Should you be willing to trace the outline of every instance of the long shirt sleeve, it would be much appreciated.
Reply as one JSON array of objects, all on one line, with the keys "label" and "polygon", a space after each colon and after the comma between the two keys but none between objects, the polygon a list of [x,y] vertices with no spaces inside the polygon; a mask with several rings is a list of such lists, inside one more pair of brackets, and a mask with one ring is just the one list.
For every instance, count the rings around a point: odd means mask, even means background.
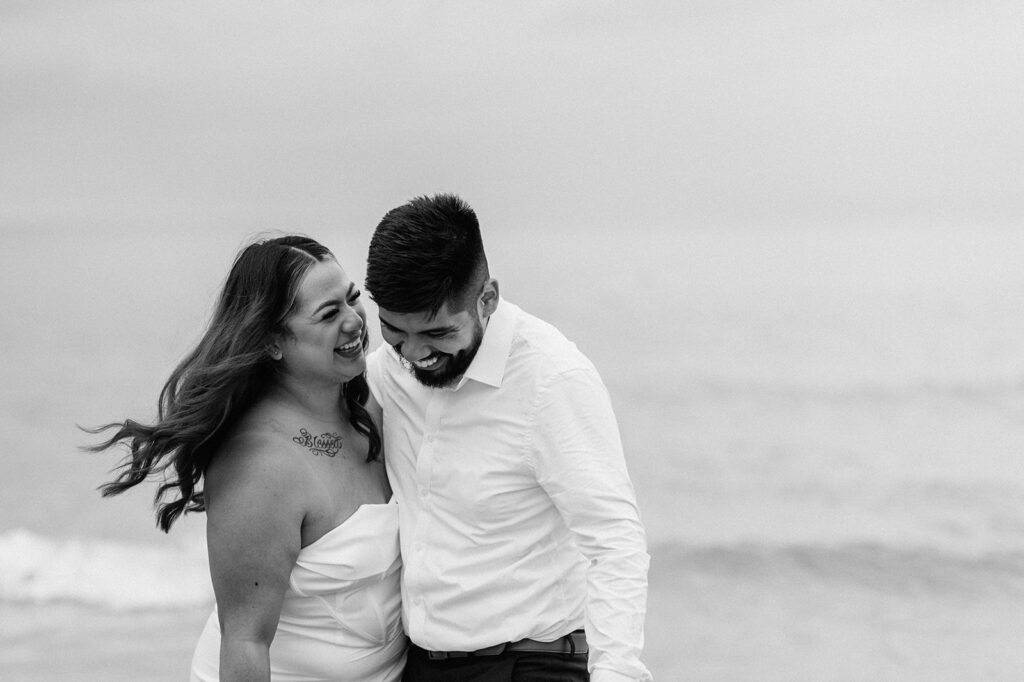
[{"label": "long shirt sleeve", "polygon": [[649,562],[644,529],[640,521],[633,488],[628,477],[617,424],[606,389],[595,372],[583,367],[555,375],[537,392],[533,451],[536,476],[566,523],[579,549],[588,561],[585,618],[591,653],[589,665],[594,682],[652,679],[639,657],[642,648]]}]

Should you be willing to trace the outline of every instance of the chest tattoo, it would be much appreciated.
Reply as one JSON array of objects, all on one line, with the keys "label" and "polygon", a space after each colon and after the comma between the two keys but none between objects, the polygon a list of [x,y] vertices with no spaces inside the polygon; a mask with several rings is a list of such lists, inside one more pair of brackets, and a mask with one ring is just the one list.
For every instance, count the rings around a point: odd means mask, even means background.
[{"label": "chest tattoo", "polygon": [[305,428],[300,428],[300,435],[292,438],[293,442],[304,447],[310,451],[315,455],[319,456],[323,455],[329,457],[333,457],[341,450],[343,442],[341,437],[336,433],[324,433],[318,436],[310,434]]}]

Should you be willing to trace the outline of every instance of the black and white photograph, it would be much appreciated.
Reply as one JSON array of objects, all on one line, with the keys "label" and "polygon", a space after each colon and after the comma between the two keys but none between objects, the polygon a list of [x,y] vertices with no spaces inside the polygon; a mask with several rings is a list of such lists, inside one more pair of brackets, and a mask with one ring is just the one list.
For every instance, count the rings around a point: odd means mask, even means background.
[{"label": "black and white photograph", "polygon": [[1019,2],[600,1],[240,2],[0,0],[0,678],[7,682],[568,682],[1016,682],[1024,678],[1024,9]]}]

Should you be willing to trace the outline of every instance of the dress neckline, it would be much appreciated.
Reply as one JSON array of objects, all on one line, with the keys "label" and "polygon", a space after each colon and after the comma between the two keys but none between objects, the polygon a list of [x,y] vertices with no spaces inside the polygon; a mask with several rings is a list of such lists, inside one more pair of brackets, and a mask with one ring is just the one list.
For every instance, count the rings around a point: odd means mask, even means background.
[{"label": "dress neckline", "polygon": [[393,503],[394,495],[386,502],[378,503],[362,503],[347,517],[335,526],[327,531],[307,545],[301,547],[300,552],[308,549],[312,547],[348,524],[348,522],[359,514],[364,508],[381,507],[385,507]]}]

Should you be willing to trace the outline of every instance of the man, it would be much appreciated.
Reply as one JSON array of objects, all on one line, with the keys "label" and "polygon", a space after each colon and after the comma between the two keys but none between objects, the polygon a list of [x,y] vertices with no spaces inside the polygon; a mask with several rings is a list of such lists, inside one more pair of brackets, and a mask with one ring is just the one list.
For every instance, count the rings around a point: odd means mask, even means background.
[{"label": "man", "polygon": [[366,288],[377,304],[384,343],[368,360],[369,383],[383,410],[387,470],[398,502],[401,526],[403,622],[411,643],[404,680],[415,682],[578,680],[609,682],[652,679],[641,661],[649,556],[607,391],[592,364],[558,330],[499,297],[498,282],[490,276],[474,210],[455,195],[419,197],[387,213],[378,226],[369,247]]}]

